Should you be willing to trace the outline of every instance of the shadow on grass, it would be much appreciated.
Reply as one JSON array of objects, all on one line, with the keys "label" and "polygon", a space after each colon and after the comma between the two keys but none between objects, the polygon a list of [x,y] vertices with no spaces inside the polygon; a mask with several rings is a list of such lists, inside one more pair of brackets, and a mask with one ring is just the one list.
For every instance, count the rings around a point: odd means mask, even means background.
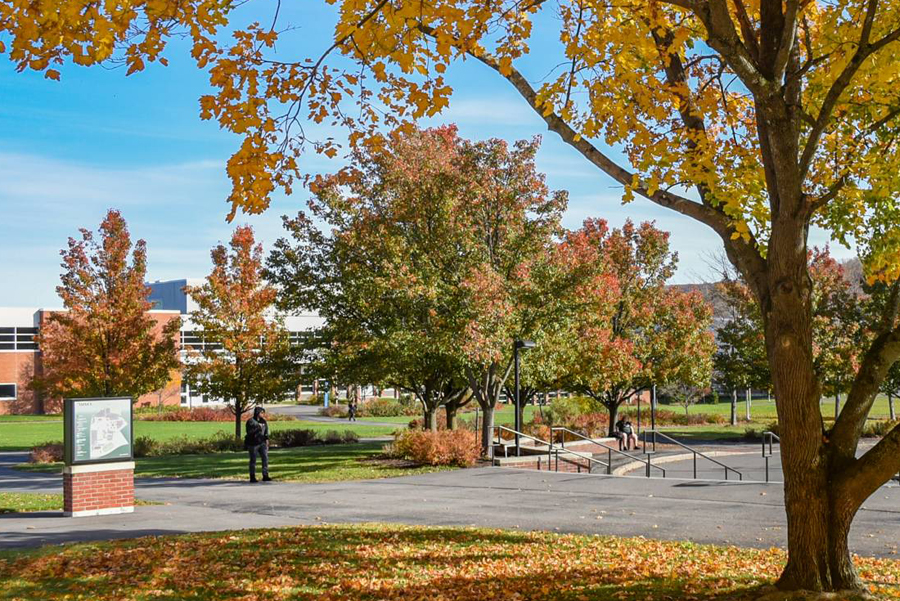
[{"label": "shadow on grass", "polygon": [[[622,547],[625,555],[603,555],[604,545],[618,545],[622,539],[599,539],[464,529],[367,526],[293,528],[143,539],[42,550],[17,559],[0,560],[0,598],[37,598],[52,601],[90,589],[94,601],[117,598],[196,599],[304,599],[361,601],[365,600],[452,599],[460,600],[514,599],[574,601],[588,599],[699,599],[712,601],[752,598],[759,580],[742,576],[735,581],[701,571],[688,575],[678,570],[679,556],[657,559],[630,553],[632,547]],[[658,566],[648,569],[641,561],[671,563],[671,576],[660,576]]]}]

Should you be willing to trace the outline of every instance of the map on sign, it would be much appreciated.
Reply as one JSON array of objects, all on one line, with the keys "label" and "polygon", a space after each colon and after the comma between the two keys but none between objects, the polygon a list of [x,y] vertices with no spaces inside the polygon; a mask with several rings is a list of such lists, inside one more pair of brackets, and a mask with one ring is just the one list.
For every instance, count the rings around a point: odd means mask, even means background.
[{"label": "map on sign", "polygon": [[103,458],[124,445],[129,445],[123,433],[128,426],[128,421],[122,416],[107,409],[103,409],[91,418],[89,429],[90,433],[90,459],[96,459]]},{"label": "map on sign", "polygon": [[67,399],[65,416],[66,432],[66,461],[69,465],[73,464],[112,461],[126,461],[132,459],[132,402],[130,398],[104,398],[100,399]]}]

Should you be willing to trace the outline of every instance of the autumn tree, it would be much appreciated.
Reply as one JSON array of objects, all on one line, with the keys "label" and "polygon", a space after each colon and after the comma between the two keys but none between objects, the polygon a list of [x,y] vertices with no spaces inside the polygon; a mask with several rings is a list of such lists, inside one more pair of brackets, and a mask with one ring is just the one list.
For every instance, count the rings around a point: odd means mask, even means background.
[{"label": "autumn tree", "polygon": [[666,285],[674,273],[677,256],[669,250],[668,235],[649,222],[636,226],[629,220],[621,229],[609,230],[604,221],[588,220],[581,233],[589,238],[599,257],[603,257],[615,286],[605,286],[606,304],[587,308],[595,314],[582,314],[579,318],[564,382],[568,388],[585,394],[607,409],[610,416],[610,435],[613,435],[618,411],[621,405],[655,384],[661,386],[678,382],[688,385],[702,386],[709,381],[715,347],[710,329],[712,314],[711,309],[697,292],[681,292]]},{"label": "autumn tree", "polygon": [[235,417],[235,437],[240,439],[242,415],[257,405],[281,400],[297,386],[298,371],[292,361],[289,334],[279,317],[272,312],[276,289],[262,280],[262,244],[256,244],[251,226],[242,226],[235,229],[228,247],[221,244],[211,250],[213,268],[203,285],[184,288],[198,306],[190,316],[191,324],[202,332],[203,345],[188,348],[184,376],[197,392],[225,402]]},{"label": "autumn tree", "polygon": [[[839,419],[827,428],[819,407],[822,385],[812,360],[812,293],[807,261],[808,234],[813,223],[862,250],[868,278],[892,282],[900,276],[900,222],[897,205],[900,125],[896,80],[900,35],[900,13],[896,0],[850,0],[843,2],[784,0],[657,0],[600,4],[505,0],[337,0],[334,42],[314,57],[274,55],[276,43],[292,35],[294,29],[234,24],[230,46],[216,37],[235,5],[209,2],[135,2],[129,11],[110,4],[83,11],[70,2],[45,19],[46,12],[5,0],[0,6],[0,30],[9,41],[0,47],[20,69],[32,68],[58,79],[55,66],[68,59],[85,66],[112,58],[119,47],[131,73],[159,58],[173,32],[188,31],[199,67],[209,69],[215,93],[201,98],[201,114],[243,138],[229,165],[234,210],[262,211],[276,186],[289,190],[302,173],[299,158],[304,147],[335,155],[337,140],[313,137],[301,120],[345,126],[350,144],[358,144],[380,127],[436,114],[449,104],[453,91],[443,76],[453,62],[469,59],[506,81],[563,141],[623,187],[626,201],[637,195],[707,226],[718,236],[760,308],[782,436],[789,560],[777,586],[787,590],[863,590],[846,541],[852,520],[862,503],[900,467],[900,428],[895,429],[861,457],[856,457],[859,438],[883,378],[900,354],[897,304],[888,304],[870,343],[859,353],[860,363]],[[532,49],[535,24],[558,29],[557,36],[540,35],[542,62],[522,60]],[[547,65],[559,66],[543,78]]]},{"label": "autumn tree", "polygon": [[176,318],[160,323],[149,312],[152,306],[148,298],[150,290],[146,283],[146,244],[142,239],[133,244],[125,221],[118,210],[110,210],[100,225],[97,235],[86,229],[81,229],[81,239],[69,238],[68,247],[61,251],[62,265],[61,285],[56,288],[66,310],[51,313],[41,327],[37,340],[41,353],[44,374],[33,379],[35,388],[52,398],[129,396],[133,398],[164,388],[180,364],[177,345],[180,319]]},{"label": "autumn tree", "polygon": [[382,143],[368,145],[354,153],[351,170],[318,179],[308,213],[284,221],[291,238],[278,240],[268,260],[268,277],[280,287],[279,305],[286,310],[311,309],[326,319],[317,364],[336,377],[361,383],[381,383],[412,394],[422,404],[425,428],[435,430],[437,409],[451,405],[447,420],[452,424],[455,412],[469,397],[459,350],[463,316],[462,285],[467,269],[466,231],[458,223],[468,180],[477,174],[466,170],[461,141],[452,126],[426,131],[394,132]]}]

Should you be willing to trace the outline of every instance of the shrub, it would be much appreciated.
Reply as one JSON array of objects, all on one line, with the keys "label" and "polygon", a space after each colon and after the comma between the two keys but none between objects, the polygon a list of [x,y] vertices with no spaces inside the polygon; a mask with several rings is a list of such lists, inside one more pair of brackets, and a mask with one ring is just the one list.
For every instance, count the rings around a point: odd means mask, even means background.
[{"label": "shrub", "polygon": [[321,443],[319,437],[316,431],[307,429],[289,429],[287,430],[278,430],[270,433],[270,444],[278,447],[287,448],[309,446]]},{"label": "shrub", "polygon": [[554,399],[547,408],[544,409],[544,421],[553,426],[560,426],[573,423],[574,419],[582,415],[589,413],[596,412],[596,405],[594,401],[585,397],[567,397]]},{"label": "shrub", "polygon": [[[446,430],[447,426],[446,413],[443,408],[439,408],[436,414],[436,423],[438,430]],[[424,426],[424,416],[411,420],[408,424],[408,429],[415,430],[422,430]]]},{"label": "shrub", "polygon": [[318,413],[321,415],[334,418],[348,418],[348,407],[345,405],[331,405],[328,407],[323,407],[319,409]]},{"label": "shrub", "polygon": [[364,417],[391,417],[412,416],[417,415],[420,411],[418,403],[407,396],[401,399],[385,398],[374,398],[364,402],[359,405],[358,415]]},{"label": "shrub", "polygon": [[359,438],[355,432],[348,430],[341,431],[329,430],[325,434],[322,440],[323,444],[336,444],[353,443],[358,442]]},{"label": "shrub", "polygon": [[434,432],[430,431],[406,430],[398,434],[393,444],[386,448],[387,453],[394,457],[406,459],[422,465],[468,467],[474,465],[480,455],[480,445],[475,434],[467,430],[445,430]]},{"label": "shrub", "polygon": [[144,457],[153,456],[157,453],[159,446],[159,442],[156,440],[148,436],[139,436],[134,441],[133,451],[135,457]]},{"label": "shrub", "polygon": [[63,461],[64,449],[63,443],[59,442],[49,442],[33,447],[30,453],[29,463],[54,463]]},{"label": "shrub", "polygon": [[[234,415],[227,407],[197,407],[193,408],[179,408],[159,414],[155,413],[151,414],[135,415],[139,419],[145,421],[201,422],[234,422]],[[293,421],[297,419],[292,416],[266,412],[265,417],[267,421]],[[242,420],[246,421],[251,417],[252,411],[242,414]]]}]

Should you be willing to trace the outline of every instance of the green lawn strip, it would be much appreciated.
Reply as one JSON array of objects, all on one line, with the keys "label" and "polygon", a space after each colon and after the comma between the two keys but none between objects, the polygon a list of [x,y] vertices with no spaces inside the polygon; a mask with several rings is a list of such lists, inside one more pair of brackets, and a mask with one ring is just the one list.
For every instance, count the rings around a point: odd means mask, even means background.
[{"label": "green lawn strip", "polygon": [[[533,601],[634,601],[646,599],[740,601],[759,597],[761,586],[771,584],[785,564],[785,552],[643,539],[461,528],[365,524],[332,526],[328,525],[141,538],[119,541],[46,547],[28,551],[0,552],[0,598],[55,600],[231,599],[345,601],[449,599],[460,601],[482,601],[486,599],[527,599]],[[857,557],[859,573],[879,593],[895,592],[900,579],[900,562]]]},{"label": "green lawn strip", "polygon": [[[269,450],[270,474],[277,480],[303,482],[328,482],[392,477],[437,471],[449,468],[423,467],[408,467],[399,462],[380,460],[383,443],[366,442],[353,444],[313,446],[309,447]],[[136,477],[173,477],[241,479],[247,478],[248,462],[248,453],[217,453],[204,455],[184,455],[140,458],[136,460]],[[61,464],[22,464],[17,468],[32,471],[59,473]]]},{"label": "green lawn strip", "polygon": [[[33,446],[47,442],[63,440],[63,423],[33,423],[3,422],[0,426],[0,451],[30,450]],[[148,436],[161,441],[183,436],[198,438],[208,437],[220,431],[230,433],[234,432],[234,424],[227,422],[159,422],[134,420],[135,436]],[[296,420],[298,421],[270,421],[272,431],[284,429],[309,429],[321,432],[332,430],[352,430],[362,437],[379,437],[390,436],[396,429],[390,426],[378,426],[360,423],[328,423]]]},{"label": "green lawn strip", "polygon": [[0,423],[9,422],[62,422],[64,417],[60,414],[52,414],[50,415],[0,415]]},{"label": "green lawn strip", "polygon": [[745,437],[745,433],[748,428],[753,428],[759,431],[765,430],[768,422],[745,422],[741,421],[737,426],[721,425],[683,426],[660,427],[659,431],[682,442],[697,442],[718,440],[756,442]]},{"label": "green lawn strip", "polygon": [[[751,403],[751,418],[755,421],[773,421],[777,419],[777,415],[774,400],[760,399],[754,399]],[[730,400],[724,399],[717,404],[702,403],[691,406],[689,410],[691,414],[715,414],[730,418],[731,406]],[[887,397],[883,395],[879,395],[874,403],[869,415],[873,419],[885,419],[889,417],[889,409]],[[820,404],[823,415],[828,416],[834,416],[834,399],[823,398]],[[746,414],[746,404],[742,394],[739,390],[737,409],[738,419],[743,419]],[[659,408],[681,413],[685,412],[682,406],[674,404],[661,404]],[[900,399],[894,399],[895,411],[900,412]]]},{"label": "green lawn strip", "polygon": [[[19,493],[0,492],[0,514],[31,512],[42,511],[61,511],[63,507],[63,495],[57,494]],[[136,500],[135,505],[142,505],[159,504],[154,502]]]}]

